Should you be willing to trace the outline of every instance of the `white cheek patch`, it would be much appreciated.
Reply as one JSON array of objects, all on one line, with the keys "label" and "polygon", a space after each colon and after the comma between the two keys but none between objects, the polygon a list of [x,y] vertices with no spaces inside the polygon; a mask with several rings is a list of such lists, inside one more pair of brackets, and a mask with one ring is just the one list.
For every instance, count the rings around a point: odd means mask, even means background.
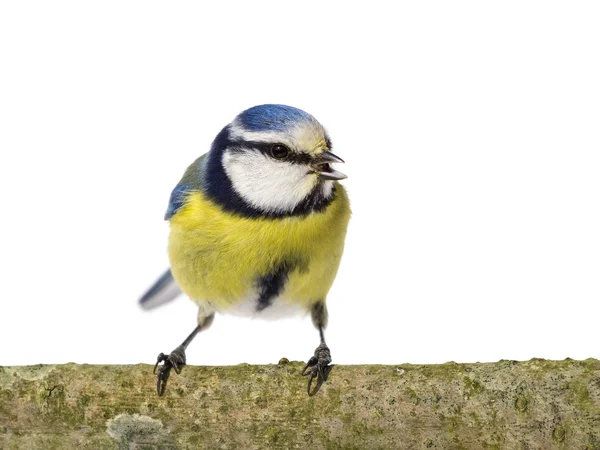
[{"label": "white cheek patch", "polygon": [[328,198],[332,195],[333,187],[333,181],[327,180],[322,182],[322,185],[321,192],[324,198]]},{"label": "white cheek patch", "polygon": [[256,150],[244,150],[239,152],[224,151],[222,163],[225,171],[232,183],[233,189],[247,202],[252,206],[258,209],[269,212],[290,212],[311,193],[318,181],[316,174],[310,173],[307,166],[300,164],[294,164],[284,161],[278,161]]}]

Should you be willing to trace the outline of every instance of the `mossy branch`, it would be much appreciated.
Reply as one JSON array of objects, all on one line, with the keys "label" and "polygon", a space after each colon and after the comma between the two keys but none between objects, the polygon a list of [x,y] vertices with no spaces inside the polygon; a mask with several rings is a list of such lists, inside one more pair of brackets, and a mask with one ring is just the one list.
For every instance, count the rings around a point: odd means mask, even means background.
[{"label": "mossy branch", "polygon": [[120,366],[75,365],[0,367],[0,449],[27,448],[162,448],[207,448],[230,449],[274,448],[439,449],[600,449],[600,360],[550,361],[536,359],[525,362],[503,361],[497,363],[383,366],[379,365],[335,366],[327,382],[314,398],[306,395],[306,378],[300,377],[302,362],[267,366],[185,367],[181,375],[172,374],[165,396],[157,398],[151,365]]}]

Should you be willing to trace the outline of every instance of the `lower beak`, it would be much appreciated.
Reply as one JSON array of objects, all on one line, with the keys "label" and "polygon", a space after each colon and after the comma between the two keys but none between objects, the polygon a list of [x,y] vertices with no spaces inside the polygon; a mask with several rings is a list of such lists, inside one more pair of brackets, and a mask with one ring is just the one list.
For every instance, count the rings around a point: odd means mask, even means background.
[{"label": "lower beak", "polygon": [[324,152],[316,158],[315,162],[311,166],[317,173],[320,179],[327,180],[341,180],[347,178],[347,175],[340,172],[331,168],[330,164],[335,163],[345,163],[342,159],[332,153],[328,152]]}]

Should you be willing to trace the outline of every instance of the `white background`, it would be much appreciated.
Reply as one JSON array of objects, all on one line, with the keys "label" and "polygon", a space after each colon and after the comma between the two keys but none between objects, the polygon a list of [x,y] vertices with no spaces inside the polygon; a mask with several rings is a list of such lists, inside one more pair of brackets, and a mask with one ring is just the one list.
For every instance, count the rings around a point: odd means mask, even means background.
[{"label": "white background", "polygon": [[[47,363],[153,363],[158,353],[173,350],[195,326],[196,307],[185,298],[147,314],[135,301],[168,265],[166,250],[168,224],[162,220],[168,197],[187,165],[207,150],[215,134],[240,111],[256,104],[276,102],[297,106],[315,115],[329,130],[337,154],[344,158],[353,211],[344,260],[329,298],[330,320],[327,337],[335,363],[443,363],[507,359],[600,357],[600,12],[597,2],[437,2],[334,4],[302,2],[72,2],[2,2],[0,9],[0,271],[3,287],[0,306],[0,365]],[[211,329],[197,338],[187,351],[189,364],[275,363],[281,357],[306,360],[319,342],[309,318],[273,322],[218,316]]]}]

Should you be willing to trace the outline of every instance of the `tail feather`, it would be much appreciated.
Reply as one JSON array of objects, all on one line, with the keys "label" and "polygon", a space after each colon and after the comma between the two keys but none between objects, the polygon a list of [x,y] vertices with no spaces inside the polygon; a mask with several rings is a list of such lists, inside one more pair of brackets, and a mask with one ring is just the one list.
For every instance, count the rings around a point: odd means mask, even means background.
[{"label": "tail feather", "polygon": [[169,268],[139,300],[141,307],[147,310],[153,309],[157,307],[173,300],[181,294],[181,292],[174,279]]}]

